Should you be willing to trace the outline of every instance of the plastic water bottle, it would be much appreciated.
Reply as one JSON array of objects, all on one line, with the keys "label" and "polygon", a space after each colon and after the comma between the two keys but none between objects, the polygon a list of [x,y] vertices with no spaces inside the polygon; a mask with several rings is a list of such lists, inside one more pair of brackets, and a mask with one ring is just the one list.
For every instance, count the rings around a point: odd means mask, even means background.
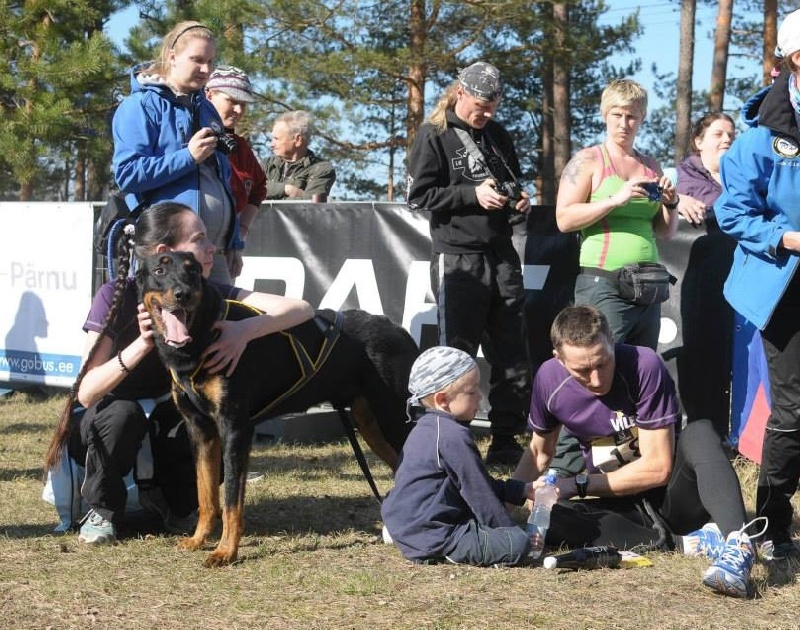
[{"label": "plastic water bottle", "polygon": [[[536,489],[533,508],[529,516],[526,527],[526,531],[532,539],[532,547],[529,555],[535,559],[540,557],[544,547],[544,540],[550,524],[551,509],[558,499],[558,495],[556,487],[557,473],[554,469],[549,469],[545,475],[545,485]],[[538,534],[538,538],[533,538],[534,534]]]},{"label": "plastic water bottle", "polygon": [[605,567],[613,568],[619,566],[621,562],[622,556],[616,548],[607,546],[597,546],[577,549],[558,555],[546,557],[543,562],[544,567],[548,569],[558,568],[577,569],[589,569]]}]

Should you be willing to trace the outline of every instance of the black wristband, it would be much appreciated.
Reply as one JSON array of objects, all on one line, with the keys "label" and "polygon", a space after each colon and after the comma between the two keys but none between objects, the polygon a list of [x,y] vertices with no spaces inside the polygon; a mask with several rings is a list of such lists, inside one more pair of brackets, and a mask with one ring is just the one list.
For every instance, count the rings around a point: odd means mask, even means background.
[{"label": "black wristband", "polygon": [[130,375],[131,371],[125,364],[121,356],[121,351],[119,351],[117,355],[118,362],[122,372],[123,372]]},{"label": "black wristband", "polygon": [[679,205],[679,201],[674,201],[676,202],[670,203],[663,202],[663,206],[669,210],[671,211],[676,209]]}]

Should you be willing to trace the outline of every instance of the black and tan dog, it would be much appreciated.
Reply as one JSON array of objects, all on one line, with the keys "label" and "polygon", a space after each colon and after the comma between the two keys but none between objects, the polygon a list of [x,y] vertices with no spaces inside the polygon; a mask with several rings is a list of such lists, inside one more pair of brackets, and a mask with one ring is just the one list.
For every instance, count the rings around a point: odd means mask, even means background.
[{"label": "black and tan dog", "polygon": [[405,412],[409,370],[419,351],[409,333],[386,318],[361,311],[321,312],[315,319],[286,331],[250,341],[231,377],[204,372],[200,358],[202,351],[213,340],[212,325],[218,319],[236,320],[257,315],[259,311],[240,303],[222,299],[218,291],[202,278],[200,266],[191,254],[173,252],[153,256],[141,262],[136,277],[144,305],[151,314],[158,352],[173,377],[173,397],[187,424],[195,453],[200,518],[194,535],[179,542],[183,549],[199,549],[211,534],[220,511],[220,465],[224,467],[224,499],[222,503],[222,536],[216,549],[205,561],[207,567],[234,562],[243,530],[245,485],[255,420],[270,414],[304,411],[320,402],[329,402],[336,408],[350,407],[358,429],[373,451],[394,470],[399,452],[409,429]]}]

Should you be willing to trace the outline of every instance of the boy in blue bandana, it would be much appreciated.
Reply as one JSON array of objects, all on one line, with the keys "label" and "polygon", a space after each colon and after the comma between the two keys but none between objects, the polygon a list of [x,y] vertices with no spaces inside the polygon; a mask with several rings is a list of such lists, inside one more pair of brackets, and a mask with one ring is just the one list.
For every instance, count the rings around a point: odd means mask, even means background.
[{"label": "boy in blue bandana", "polygon": [[502,481],[489,477],[469,427],[481,400],[479,371],[476,362],[468,353],[451,347],[437,346],[424,351],[412,366],[409,382],[409,416],[419,416],[404,446],[395,480],[395,486],[382,504],[382,514],[386,528],[395,544],[407,559],[422,563],[445,561],[483,566],[520,564],[527,558],[530,547],[530,537],[513,521],[503,502],[520,505],[533,496],[532,484],[510,479]]}]

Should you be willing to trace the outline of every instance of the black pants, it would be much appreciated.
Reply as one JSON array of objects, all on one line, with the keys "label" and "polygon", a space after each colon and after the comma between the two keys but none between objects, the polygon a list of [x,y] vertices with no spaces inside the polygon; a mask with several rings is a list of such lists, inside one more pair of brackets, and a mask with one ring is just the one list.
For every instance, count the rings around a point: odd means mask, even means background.
[{"label": "black pants", "polygon": [[699,237],[692,244],[687,267],[681,283],[681,313],[683,345],[677,357],[678,384],[681,401],[689,423],[700,418],[710,418],[720,436],[727,437],[730,432],[730,403],[732,360],[732,343],[734,312],[723,296],[723,287],[731,266],[736,242],[718,229],[709,227],[709,233]]},{"label": "black pants", "polygon": [[475,357],[481,344],[485,357],[491,368],[488,399],[490,407],[488,414],[493,434],[515,435],[524,431],[530,402],[530,375],[525,335],[525,326],[523,314],[524,291],[519,257],[509,240],[508,245],[501,245],[483,253],[461,254],[434,254],[431,266],[432,287],[437,297],[439,336],[439,344],[461,349]]},{"label": "black pants", "polygon": [[661,533],[653,528],[652,519],[643,507],[644,499],[654,508],[656,518],[665,524],[670,534],[683,535],[700,528],[705,522],[714,521],[725,535],[742,527],[747,520],[738,478],[723,449],[721,440],[710,421],[699,420],[686,426],[678,439],[673,471],[667,486],[634,497],[607,498],[560,502],[553,510],[551,525],[547,538],[548,545],[565,544],[572,547],[588,545],[614,545],[623,549],[669,546],[670,539],[658,544]]},{"label": "black pants", "polygon": [[762,448],[762,458],[757,490],[756,507],[758,516],[766,516],[770,519],[766,537],[777,543],[789,542],[793,511],[790,501],[797,489],[800,476],[800,272],[796,272],[767,326],[761,333],[768,368],[771,404],[771,413],[766,426]]},{"label": "black pants", "polygon": [[85,478],[81,493],[87,504],[108,521],[118,521],[124,513],[127,496],[124,478],[135,466],[139,451],[146,436],[150,439],[153,453],[154,469],[143,484],[160,486],[169,505],[177,515],[184,516],[197,507],[195,471],[188,435],[172,400],[157,405],[148,419],[137,401],[116,399],[112,396],[107,396],[87,411],[73,429],[70,440],[69,453],[72,458],[85,466]]}]

